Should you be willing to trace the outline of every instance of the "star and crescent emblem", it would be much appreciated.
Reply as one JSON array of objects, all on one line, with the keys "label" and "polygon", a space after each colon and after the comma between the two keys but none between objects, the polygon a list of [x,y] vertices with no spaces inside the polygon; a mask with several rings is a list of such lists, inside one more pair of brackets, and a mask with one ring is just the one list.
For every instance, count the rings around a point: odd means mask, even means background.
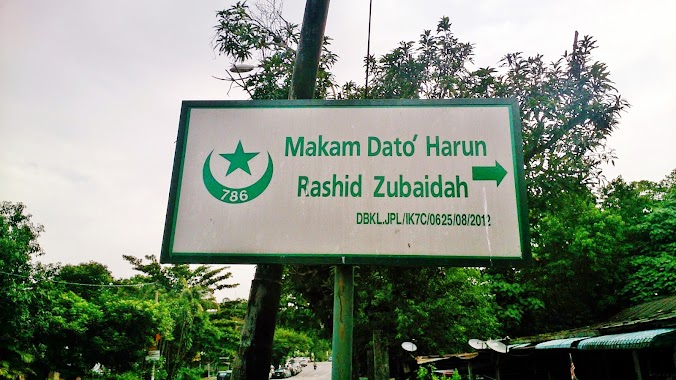
[{"label": "star and crescent emblem", "polygon": [[[259,180],[246,187],[237,188],[226,186],[219,182],[214,176],[211,170],[211,160],[214,150],[212,150],[207,157],[203,166],[203,181],[208,192],[215,198],[225,203],[232,204],[238,204],[250,201],[262,194],[268,186],[272,178],[273,172],[273,163],[269,152],[266,170]],[[261,153],[259,152],[246,152],[240,139],[234,152],[218,154],[229,163],[225,177],[240,170],[249,175],[252,175],[249,165],[249,161]]]}]

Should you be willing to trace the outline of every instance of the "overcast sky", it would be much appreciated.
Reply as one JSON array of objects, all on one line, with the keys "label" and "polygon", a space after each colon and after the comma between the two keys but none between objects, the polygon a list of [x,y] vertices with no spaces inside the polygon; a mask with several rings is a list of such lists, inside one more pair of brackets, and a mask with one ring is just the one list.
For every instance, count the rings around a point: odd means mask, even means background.
[{"label": "overcast sky", "polygon": [[[159,255],[164,223],[181,100],[244,99],[235,90],[228,94],[226,83],[213,79],[232,63],[214,53],[211,46],[217,10],[229,7],[234,1],[119,0],[114,2],[83,0],[0,0],[0,200],[26,203],[34,221],[46,226],[40,242],[45,252],[42,262],[75,264],[93,260],[106,264],[117,278],[134,274],[121,255]],[[571,48],[575,31],[596,37],[599,47],[593,57],[607,64],[619,91],[632,105],[609,141],[619,159],[605,171],[608,179],[621,175],[627,180],[661,180],[676,166],[676,130],[671,112],[676,104],[676,1],[571,0],[565,1],[520,0],[435,0],[423,1],[373,0],[371,54],[382,55],[402,41],[417,40],[424,29],[434,29],[440,16],[449,16],[456,36],[462,41],[475,43],[475,61],[479,66],[495,65],[506,52],[541,53],[552,62]],[[368,0],[343,0],[331,2],[326,34],[333,38],[333,49],[340,57],[334,71],[339,82],[364,80],[362,61],[367,49]],[[243,284],[225,296],[247,298],[254,267],[238,265],[231,267],[235,281]],[[284,6],[285,19],[301,24],[305,1],[287,0]]]}]

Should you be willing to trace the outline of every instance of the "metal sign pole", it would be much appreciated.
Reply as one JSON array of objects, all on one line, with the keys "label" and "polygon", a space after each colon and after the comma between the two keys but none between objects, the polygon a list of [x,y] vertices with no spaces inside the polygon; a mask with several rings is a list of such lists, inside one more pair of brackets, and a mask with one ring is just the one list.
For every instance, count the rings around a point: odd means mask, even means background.
[{"label": "metal sign pole", "polygon": [[332,380],[350,380],[352,371],[353,318],[354,298],[354,266],[350,265],[337,265],[335,268],[333,326],[333,332],[332,353],[333,357],[332,372]]}]

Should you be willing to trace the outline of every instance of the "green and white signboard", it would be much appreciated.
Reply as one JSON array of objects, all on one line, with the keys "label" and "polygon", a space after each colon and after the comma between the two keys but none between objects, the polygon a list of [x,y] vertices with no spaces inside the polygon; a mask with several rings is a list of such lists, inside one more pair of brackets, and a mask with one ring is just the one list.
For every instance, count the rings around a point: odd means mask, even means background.
[{"label": "green and white signboard", "polygon": [[251,263],[427,265],[513,265],[529,256],[522,150],[518,105],[511,99],[487,99],[481,100],[337,101],[185,101],[182,107],[161,261],[168,263]]}]

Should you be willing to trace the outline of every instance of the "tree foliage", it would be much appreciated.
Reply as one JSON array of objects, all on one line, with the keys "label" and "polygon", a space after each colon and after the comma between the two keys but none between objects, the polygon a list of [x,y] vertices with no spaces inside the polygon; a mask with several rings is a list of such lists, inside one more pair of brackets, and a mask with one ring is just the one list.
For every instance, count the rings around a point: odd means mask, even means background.
[{"label": "tree foliage", "polygon": [[365,267],[359,271],[355,281],[356,295],[355,319],[356,341],[365,346],[369,344],[372,330],[383,330],[390,347],[397,347],[404,341],[415,340],[420,353],[438,354],[455,352],[464,349],[466,342],[471,338],[479,336],[498,336],[498,326],[493,299],[480,272],[472,269],[427,267],[423,268],[375,267]]},{"label": "tree foliage", "polygon": [[[382,330],[395,358],[401,341],[415,339],[421,355],[465,351],[467,339],[523,335],[583,325],[601,320],[621,307],[676,292],[676,170],[659,183],[645,181],[626,183],[621,177],[603,186],[602,164],[613,161],[613,152],[606,144],[628,104],[613,86],[607,65],[592,58],[597,42],[589,36],[575,37],[571,49],[550,63],[541,55],[526,57],[520,53],[509,53],[494,67],[476,68],[473,62],[474,45],[455,36],[449,17],[441,17],[435,29],[424,30],[417,41],[404,41],[381,57],[369,56],[364,61],[372,74],[367,89],[351,81],[338,88],[330,71],[338,57],[330,51],[330,38],[325,38],[315,98],[400,98],[425,99],[511,97],[519,100],[533,260],[528,267],[507,269],[362,267],[356,268],[355,351],[359,356],[356,367],[362,366],[374,330]],[[161,265],[155,257],[124,257],[140,274],[128,279],[115,279],[101,263],[43,266],[32,261],[42,253],[37,240],[43,227],[33,224],[23,204],[0,202],[0,357],[0,379],[23,375],[42,379],[50,369],[69,377],[89,375],[94,363],[104,365],[97,377],[110,378],[123,374],[136,379],[148,374],[149,364],[143,360],[149,347],[156,346],[163,353],[156,378],[197,377],[199,361],[212,363],[235,354],[246,305],[242,300],[216,302],[214,291],[232,287],[227,267]],[[254,63],[252,73],[227,71],[224,80],[245,90],[252,99],[285,99],[288,95],[299,34],[299,26],[283,19],[278,4],[273,0],[250,7],[242,1],[218,13],[213,48],[237,64]],[[319,358],[329,347],[333,290],[331,268],[323,266],[286,267],[284,291],[274,349],[277,364],[296,351],[313,352]]]},{"label": "tree foliage", "polygon": [[[621,234],[619,221],[606,214],[598,215],[594,209],[594,199],[589,193],[601,184],[601,165],[613,160],[613,152],[606,146],[607,138],[616,127],[621,113],[629,105],[614,88],[606,65],[593,59],[596,41],[588,35],[578,40],[576,33],[571,52],[566,52],[556,61],[548,64],[543,56],[524,57],[521,53],[506,53],[498,68],[473,68],[473,45],[461,41],[453,35],[449,19],[443,16],[437,25],[436,32],[424,31],[417,42],[403,42],[389,53],[377,60],[371,57],[367,60],[374,75],[369,87],[369,97],[398,98],[451,98],[512,97],[518,100],[521,111],[524,162],[530,212],[529,219],[533,241],[534,265],[521,269],[487,270],[501,313],[506,334],[534,333],[541,329],[557,328],[600,319],[618,307],[619,297],[613,289],[623,271],[622,249],[616,250],[612,239]],[[559,318],[565,323],[551,323],[548,312],[579,309],[591,303],[596,305],[574,318]],[[572,277],[591,291],[588,295],[604,295],[600,298],[577,299],[581,293],[571,289],[561,289],[566,279]],[[349,83],[344,89],[349,90],[352,98],[363,90]],[[589,228],[579,227],[574,221],[581,223],[596,223]],[[589,211],[580,215],[577,206]],[[557,287],[565,292],[549,293]]]},{"label": "tree foliage", "polygon": [[88,301],[100,296],[105,289],[105,286],[113,283],[113,277],[107,267],[99,263],[92,262],[75,265],[65,265],[59,268],[55,276],[55,280],[67,283],[80,285],[72,285],[77,287],[77,294]]},{"label": "tree foliage", "polygon": [[[49,371],[58,371],[63,377],[114,378],[123,374],[132,378],[141,378],[151,369],[145,359],[149,348],[159,343],[163,358],[157,378],[171,379],[194,372],[195,359],[205,355],[206,362],[217,362],[225,333],[211,321],[210,308],[218,308],[214,295],[215,290],[235,286],[224,282],[231,276],[226,267],[215,269],[204,266],[191,267],[185,266],[162,267],[152,256],[149,264],[132,257],[127,258],[143,274],[130,279],[115,280],[106,266],[95,262],[72,265],[44,265],[31,261],[42,252],[36,240],[43,227],[34,225],[22,204],[2,202],[0,209],[0,300],[3,304],[0,314],[0,378],[46,378]],[[227,339],[236,339],[231,331]],[[100,369],[92,373],[95,366]]]},{"label": "tree foliage", "polygon": [[[382,330],[385,342],[392,350],[392,357],[403,361],[407,359],[399,348],[402,341],[415,340],[421,354],[446,353],[463,350],[468,339],[488,336],[497,337],[499,333],[499,323],[496,316],[497,308],[487,283],[478,270],[457,268],[410,268],[361,266],[355,269],[354,334],[355,368],[366,368],[366,352],[372,349],[371,342],[374,330]],[[324,266],[295,266],[288,268],[284,279],[285,289],[285,304],[280,312],[280,325],[293,321],[292,325],[300,331],[315,330],[317,335],[327,339],[331,338],[333,290],[333,274],[331,268]]]},{"label": "tree foliage", "polygon": [[96,356],[95,361],[114,373],[124,373],[135,369],[139,363],[143,363],[148,350],[152,346],[153,338],[162,324],[166,315],[152,300],[142,300],[130,298],[122,298],[112,295],[108,295],[100,299],[100,308],[103,316],[98,320],[96,324],[90,325],[90,331],[97,333],[89,338],[90,343],[89,348]]},{"label": "tree foliage", "polygon": [[223,282],[231,278],[231,273],[227,271],[228,267],[223,267],[215,269],[205,265],[199,265],[193,269],[188,264],[179,264],[167,266],[162,266],[154,255],[149,255],[145,256],[146,262],[142,259],[127,255],[123,255],[123,259],[131,264],[134,269],[144,274],[136,279],[143,282],[152,282],[163,288],[166,291],[181,291],[187,288],[194,288],[212,295],[214,291],[223,289],[236,287],[238,284],[230,284]]},{"label": "tree foliage", "polygon": [[[475,68],[473,64],[473,45],[459,40],[452,31],[448,17],[442,17],[437,25],[436,31],[425,30],[417,42],[402,42],[390,52],[377,59],[370,57],[367,61],[373,76],[369,84],[368,98],[396,99],[400,98],[427,99],[510,97],[518,99],[521,110],[524,161],[532,220],[536,223],[539,213],[547,209],[547,201],[565,191],[600,185],[600,165],[613,160],[613,152],[606,147],[607,138],[616,127],[621,113],[629,106],[613,86],[607,66],[603,62],[594,61],[592,54],[596,47],[596,41],[588,35],[578,41],[576,34],[571,52],[566,52],[556,61],[548,64],[542,54],[524,58],[522,53],[509,53],[499,62],[500,68]],[[346,98],[358,98],[364,89],[350,82],[344,88]]]},{"label": "tree foliage", "polygon": [[182,264],[162,266],[155,256],[149,255],[144,260],[131,256],[122,257],[143,274],[132,279],[141,283],[152,283],[158,286],[155,296],[167,319],[167,324],[157,331],[162,337],[158,347],[164,357],[163,368],[166,372],[167,379],[175,379],[183,368],[189,368],[192,362],[205,353],[207,361],[218,359],[223,332],[211,320],[210,311],[217,311],[219,306],[214,295],[214,291],[237,286],[225,282],[231,277],[231,273],[226,271],[228,267],[213,268],[202,265],[192,267]]},{"label": "tree foliage", "polygon": [[231,361],[233,361],[237,351],[241,335],[241,329],[245,318],[247,307],[247,301],[242,299],[234,300],[225,299],[220,303],[218,311],[213,315],[212,322],[220,331],[220,337],[216,352],[218,356],[227,358]]},{"label": "tree foliage", "polygon": [[657,183],[646,181],[633,182],[628,184],[621,178],[616,179],[602,190],[603,206],[623,219],[627,225],[627,232],[618,243],[623,245],[628,250],[628,259],[626,263],[628,278],[623,289],[623,295],[633,303],[643,302],[662,296],[676,294],[676,222],[676,168],[663,180]]},{"label": "tree foliage", "polygon": [[312,339],[304,333],[281,327],[275,330],[273,345],[272,363],[275,364],[280,365],[284,364],[285,359],[295,356],[295,352],[304,353],[310,352],[313,345]]},{"label": "tree foliage", "polygon": [[[603,183],[602,164],[612,162],[614,155],[607,145],[607,139],[617,126],[622,112],[629,106],[615,88],[606,65],[593,58],[597,42],[590,36],[574,37],[571,49],[551,63],[540,54],[528,57],[518,52],[506,54],[496,67],[475,67],[473,44],[462,41],[454,34],[449,17],[441,17],[434,30],[424,30],[416,41],[404,41],[381,57],[366,57],[365,62],[371,74],[367,89],[350,80],[341,87],[338,98],[434,99],[504,97],[515,98],[519,102],[533,257],[532,265],[522,268],[500,269],[486,268],[477,284],[490,284],[490,290],[483,290],[498,307],[503,335],[529,334],[599,320],[620,307],[623,301],[622,289],[629,246],[620,244],[628,232],[627,221],[613,212],[598,207],[595,193]],[[407,297],[394,291],[394,279],[385,274],[395,270],[360,267],[357,272],[367,293],[359,298],[370,302],[357,305],[364,318],[356,321],[356,329],[383,325],[394,331],[415,328],[415,323],[406,324],[402,315],[416,316],[416,323],[436,314],[425,308],[434,304],[401,304]],[[328,287],[331,277],[326,268],[303,267],[290,270],[289,277],[292,308],[282,308],[282,320],[316,326],[311,320],[313,315],[323,327],[329,324],[331,305]],[[237,40],[229,34],[235,29],[251,36],[260,36],[261,31],[244,28],[244,24],[257,28],[264,24],[254,19],[249,8],[237,5],[229,10],[243,15],[235,23],[221,17],[218,30],[223,39],[217,40],[217,50],[235,61],[254,58],[267,43],[239,43],[231,46],[227,44]],[[257,89],[272,89],[275,80],[289,78],[290,64],[284,72],[272,66],[262,65],[256,74],[235,83],[255,98],[260,98]],[[395,281],[414,286],[415,275],[402,271]],[[463,304],[462,298],[456,292],[444,297],[445,305]],[[456,333],[456,342],[444,342],[444,347],[460,347],[466,336]],[[471,270],[456,270],[467,279],[476,277]],[[491,306],[473,304],[474,310],[490,310]],[[444,283],[440,282],[428,286],[440,292]],[[275,12],[263,12],[263,19],[275,18]],[[287,40],[271,38],[266,40],[285,44]],[[441,314],[452,313],[452,306],[446,306]],[[480,324],[468,319],[466,328]],[[415,289],[426,293],[425,284]],[[379,318],[378,308],[383,308],[383,318]],[[251,37],[251,41],[261,41],[260,37]]]},{"label": "tree foliage", "polygon": [[0,373],[0,378],[13,378],[20,374],[30,372],[29,365],[34,359],[37,353],[30,343],[32,337],[35,333],[35,325],[31,315],[36,303],[33,280],[34,270],[31,260],[40,255],[42,251],[37,241],[38,236],[43,230],[42,226],[34,224],[31,220],[31,215],[26,213],[26,206],[20,203],[13,203],[2,201],[0,205],[0,306]]},{"label": "tree foliage", "polygon": [[45,323],[36,336],[39,340],[38,345],[43,353],[37,364],[41,367],[39,373],[44,374],[52,368],[58,368],[64,377],[70,377],[81,376],[89,371],[97,363],[97,359],[89,354],[95,351],[87,345],[91,326],[99,323],[103,316],[101,309],[95,304],[89,302],[71,291],[62,291],[58,288],[51,292],[52,302],[48,305],[52,307],[44,313]]},{"label": "tree foliage", "polygon": [[374,74],[369,84],[368,98],[397,99],[444,99],[453,98],[476,97],[477,91],[472,82],[475,74],[469,67],[472,62],[473,52],[473,47],[470,43],[462,42],[453,34],[449,17],[444,16],[440,20],[434,33],[430,30],[424,30],[417,42],[409,41],[401,41],[397,47],[377,60],[373,57],[369,57],[370,71]]},{"label": "tree foliage", "polygon": [[[233,67],[248,62],[254,62],[255,74],[226,71],[227,78],[217,78],[228,81],[242,89],[253,99],[288,99],[291,81],[300,34],[299,26],[284,19],[281,13],[281,4],[271,0],[266,2],[257,2],[253,10],[244,2],[238,2],[234,5],[217,13],[217,23],[215,27],[214,48],[218,53],[226,55],[233,60]],[[335,84],[330,69],[336,62],[337,56],[329,51],[330,38],[325,37],[318,69],[315,98],[325,98],[331,93],[335,98]]]},{"label": "tree foliage", "polygon": [[531,310],[530,318],[523,318],[520,327],[525,334],[535,331],[550,331],[587,325],[604,319],[616,312],[621,304],[621,288],[627,275],[625,263],[627,249],[620,243],[625,233],[625,225],[620,217],[597,207],[591,192],[586,193],[569,193],[560,199],[561,204],[544,213],[533,236],[533,254],[536,260],[531,267],[523,271],[523,281],[534,285],[538,293],[538,298],[547,307]]}]

